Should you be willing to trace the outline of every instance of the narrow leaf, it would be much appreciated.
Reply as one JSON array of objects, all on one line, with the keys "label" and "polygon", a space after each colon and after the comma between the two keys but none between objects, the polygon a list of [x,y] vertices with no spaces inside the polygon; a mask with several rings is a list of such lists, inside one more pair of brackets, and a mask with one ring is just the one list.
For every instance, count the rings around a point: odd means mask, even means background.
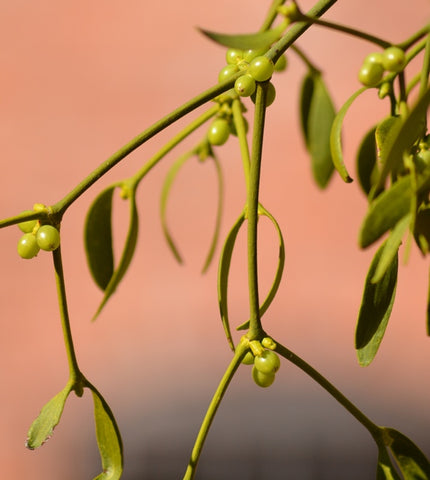
[{"label": "narrow leaf", "polygon": [[430,462],[419,448],[407,437],[397,430],[389,428],[384,428],[385,432],[388,433],[392,440],[389,447],[396,461],[401,472],[406,480],[430,480]]},{"label": "narrow leaf", "polygon": [[[274,217],[260,204],[259,207],[259,214],[267,217],[271,221],[275,228],[278,235],[279,243],[279,247],[278,262],[275,277],[273,281],[270,289],[264,301],[261,305],[259,309],[259,314],[261,318],[268,309],[276,295],[282,278],[284,268],[285,260],[285,247],[282,233],[280,229],[279,225]],[[238,327],[237,326],[237,330],[244,330],[249,328],[249,320],[243,324]]]},{"label": "narrow leaf", "polygon": [[385,448],[384,449],[380,448],[379,452],[378,459],[377,471],[376,480],[401,480]]},{"label": "narrow leaf", "polygon": [[279,39],[286,26],[286,22],[283,22],[276,27],[265,31],[248,34],[226,34],[214,32],[198,28],[201,32],[209,38],[219,44],[230,48],[234,48],[246,50],[249,49],[262,49],[269,48],[275,41]]},{"label": "narrow leaf", "polygon": [[302,84],[300,95],[300,118],[301,128],[304,140],[306,147],[309,147],[308,122],[309,116],[312,100],[314,88],[314,79],[315,75],[310,72],[304,77]]},{"label": "narrow leaf", "polygon": [[128,199],[129,202],[130,212],[129,228],[120,260],[112,276],[110,281],[105,290],[105,295],[94,316],[93,321],[97,318],[103,308],[116,289],[123,278],[130,264],[135,250],[138,234],[138,215],[135,197],[135,191],[132,191]]},{"label": "narrow leaf", "polygon": [[193,150],[183,155],[174,162],[167,174],[162,188],[160,200],[160,216],[163,234],[169,247],[178,263],[182,264],[183,260],[175,243],[168,227],[166,214],[167,208],[167,203],[173,183],[183,165],[194,155]]},{"label": "narrow leaf", "polygon": [[377,153],[375,135],[376,127],[372,127],[365,135],[359,147],[357,157],[357,173],[360,186],[365,194],[369,195],[373,184],[375,180],[375,171],[377,174]]},{"label": "narrow leaf", "polygon": [[315,181],[320,188],[326,187],[332,175],[334,168],[330,147],[330,134],[333,121],[336,115],[333,103],[329,94],[322,76],[319,73],[314,75],[314,81],[313,92],[308,115],[308,146],[312,162],[312,170]]},{"label": "narrow leaf", "polygon": [[415,141],[425,133],[426,115],[430,100],[430,88],[426,93],[420,98],[410,112],[408,116],[395,125],[395,128],[390,129],[389,134],[385,142],[384,148],[381,152],[381,156],[382,170],[376,186],[376,191],[382,189],[390,172],[396,172],[402,164],[404,152],[411,148]]},{"label": "narrow leaf", "polygon": [[398,259],[397,253],[389,266],[380,280],[376,283],[372,282],[385,245],[385,242],[377,251],[371,264],[365,281],[364,292],[358,318],[355,337],[355,346],[357,350],[358,359],[361,366],[366,366],[370,364],[374,358],[377,352],[385,332],[392,309],[394,301],[397,281]]},{"label": "narrow leaf", "polygon": [[423,255],[427,255],[430,251],[430,206],[426,206],[419,209],[417,213],[414,228],[414,234],[415,240]]},{"label": "narrow leaf", "polygon": [[84,232],[84,238],[87,260],[91,274],[96,284],[104,291],[112,277],[114,269],[114,260],[112,242],[112,226],[111,222],[112,210],[112,199],[115,185],[112,185],[99,194],[91,206],[86,217]]},{"label": "narrow leaf", "polygon": [[212,262],[216,247],[218,243],[220,230],[222,213],[223,207],[223,179],[221,165],[218,159],[215,155],[210,155],[213,161],[215,166],[217,178],[218,192],[218,196],[216,216],[215,225],[210,246],[202,269],[202,273],[206,272]]},{"label": "narrow leaf", "polygon": [[28,436],[26,443],[26,447],[32,450],[38,448],[52,436],[55,426],[59,423],[67,398],[71,391],[73,385],[68,383],[65,388],[49,401],[42,409],[38,417],[34,421],[29,429]]},{"label": "narrow leaf", "polygon": [[411,218],[411,214],[409,214],[399,221],[391,232],[387,240],[384,244],[384,247],[375,272],[372,282],[375,283],[379,282],[392,263],[392,262],[397,254],[402,241],[402,239],[410,224]]},{"label": "narrow leaf", "polygon": [[119,430],[112,412],[109,406],[99,392],[91,385],[90,387],[92,391],[94,404],[94,414],[96,429],[96,435],[98,447],[102,462],[103,472],[93,480],[119,480],[122,474],[123,468],[123,463],[122,442]]},{"label": "narrow leaf", "polygon": [[367,89],[366,87],[362,87],[351,96],[340,109],[334,119],[330,136],[330,143],[331,153],[334,165],[343,180],[348,183],[353,182],[345,166],[343,157],[341,136],[342,134],[342,126],[345,115],[355,99]]},{"label": "narrow leaf", "polygon": [[383,163],[384,153],[387,144],[389,145],[395,138],[398,134],[400,127],[401,129],[402,122],[401,118],[397,116],[389,116],[380,122],[377,126],[375,134],[375,138],[377,147],[377,157],[381,164]]},{"label": "narrow leaf", "polygon": [[218,271],[218,279],[217,283],[218,291],[218,299],[221,318],[225,333],[230,346],[234,352],[234,346],[230,328],[228,312],[228,280],[232,255],[237,236],[242,225],[245,219],[245,214],[243,211],[234,224],[227,236],[221,252]]},{"label": "narrow leaf", "polygon": [[394,227],[398,221],[409,213],[413,194],[410,175],[401,178],[388,189],[379,195],[370,205],[361,227],[359,235],[359,243],[360,247],[364,248],[372,244],[390,229]]}]

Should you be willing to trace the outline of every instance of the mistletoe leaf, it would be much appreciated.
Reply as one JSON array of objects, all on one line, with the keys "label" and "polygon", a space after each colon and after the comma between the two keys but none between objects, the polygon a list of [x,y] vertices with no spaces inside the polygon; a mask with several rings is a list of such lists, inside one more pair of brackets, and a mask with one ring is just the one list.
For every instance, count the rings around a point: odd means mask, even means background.
[{"label": "mistletoe leaf", "polygon": [[357,173],[360,186],[365,194],[369,196],[374,181],[375,171],[377,168],[377,153],[375,137],[376,127],[372,127],[365,135],[359,147],[357,157]]},{"label": "mistletoe leaf", "polygon": [[138,233],[138,215],[135,196],[135,190],[133,190],[128,197],[130,212],[129,228],[127,234],[121,257],[117,266],[104,292],[104,297],[93,318],[93,322],[100,313],[105,305],[117,288],[124,276],[130,264],[133,257],[137,241]]},{"label": "mistletoe leaf", "polygon": [[38,448],[52,436],[54,429],[59,422],[63,411],[66,400],[72,389],[72,384],[68,383],[64,389],[56,395],[44,406],[39,414],[30,427],[26,443],[26,447],[32,450]]},{"label": "mistletoe leaf", "polygon": [[237,236],[242,225],[245,219],[245,212],[242,212],[234,224],[227,236],[221,252],[219,264],[217,285],[218,289],[218,299],[221,318],[225,333],[230,346],[234,352],[234,346],[230,328],[228,312],[228,280],[232,255]]},{"label": "mistletoe leaf", "polygon": [[244,50],[253,49],[265,49],[270,47],[272,43],[279,39],[282,33],[285,29],[287,25],[286,22],[283,22],[276,27],[265,31],[248,34],[229,34],[219,33],[199,28],[199,31],[218,44],[231,48],[235,48]]},{"label": "mistletoe leaf", "polygon": [[376,355],[385,332],[391,313],[394,301],[397,282],[398,258],[397,252],[393,259],[378,282],[373,282],[374,276],[386,244],[386,242],[378,249],[370,266],[365,282],[364,290],[356,328],[355,341],[355,345],[360,366],[366,366],[370,364]]},{"label": "mistletoe leaf", "polygon": [[92,276],[96,284],[104,291],[111,280],[114,270],[114,261],[112,239],[112,199],[114,190],[117,185],[112,185],[100,193],[90,207],[86,217],[84,231],[84,239],[87,261]]},{"label": "mistletoe leaf", "polygon": [[342,127],[345,115],[352,104],[357,97],[367,90],[367,87],[362,87],[353,94],[344,104],[340,109],[334,118],[330,135],[330,145],[333,164],[343,180],[347,183],[353,182],[345,166],[343,157],[341,136],[342,134]]},{"label": "mistletoe leaf", "polygon": [[94,386],[90,385],[89,387],[92,391],[94,404],[94,414],[96,429],[96,435],[98,447],[102,462],[103,472],[93,480],[119,480],[122,474],[123,468],[123,453],[122,442],[119,430],[112,412],[109,406],[100,393],[96,390]]}]

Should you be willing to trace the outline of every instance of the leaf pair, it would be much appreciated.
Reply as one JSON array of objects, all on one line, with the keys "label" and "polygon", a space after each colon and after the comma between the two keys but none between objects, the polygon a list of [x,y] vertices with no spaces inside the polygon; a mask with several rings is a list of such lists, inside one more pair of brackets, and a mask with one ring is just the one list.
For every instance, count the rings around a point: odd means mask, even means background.
[{"label": "leaf pair", "polygon": [[318,186],[322,188],[326,187],[331,177],[334,170],[334,166],[330,149],[330,134],[333,122],[336,114],[332,101],[320,72],[312,70],[306,76],[303,80],[300,97],[300,103],[301,125],[306,147],[311,157],[311,165],[314,178]]},{"label": "leaf pair", "polygon": [[122,184],[113,184],[100,193],[91,206],[86,217],[84,234],[85,246],[88,264],[95,283],[104,291],[104,297],[93,318],[95,319],[116,289],[123,278],[131,262],[136,246],[138,234],[138,215],[135,196],[136,192],[135,188],[129,188],[127,199],[129,203],[129,226],[127,235],[120,260],[115,267],[114,263],[112,221],[112,213],[113,193]]},{"label": "leaf pair", "polygon": [[[394,429],[385,427],[381,427],[383,431],[383,435],[386,445],[380,446],[379,449],[377,473],[377,480],[430,480],[430,464],[428,460],[419,448],[407,437],[400,432]],[[390,452],[396,464],[395,466],[391,459]],[[398,472],[400,470],[401,477]]]},{"label": "leaf pair", "polygon": [[[242,225],[246,218],[246,211],[243,211],[238,218],[231,229],[226,238],[220,257],[218,273],[218,297],[221,319],[228,342],[234,352],[234,343],[231,333],[228,309],[228,283],[231,261],[236,239]],[[271,221],[275,228],[278,235],[279,245],[278,262],[274,280],[264,301],[260,306],[259,311],[260,318],[266,312],[275,297],[281,281],[285,262],[285,247],[283,237],[279,225],[274,217],[260,204],[259,207],[259,215],[267,217]],[[249,320],[237,328],[237,330],[243,330],[249,328]]]},{"label": "leaf pair", "polygon": [[[94,415],[95,421],[97,442],[102,462],[103,472],[93,480],[118,480],[122,475],[123,465],[122,442],[118,427],[112,412],[110,408],[102,396],[93,385],[86,381],[86,385],[92,392],[94,404]],[[73,382],[69,381],[65,388],[49,401],[42,409],[39,415],[32,424],[29,430],[26,445],[29,449],[35,449],[39,447],[51,437],[54,429],[59,422],[67,399],[70,393],[73,389]]]}]

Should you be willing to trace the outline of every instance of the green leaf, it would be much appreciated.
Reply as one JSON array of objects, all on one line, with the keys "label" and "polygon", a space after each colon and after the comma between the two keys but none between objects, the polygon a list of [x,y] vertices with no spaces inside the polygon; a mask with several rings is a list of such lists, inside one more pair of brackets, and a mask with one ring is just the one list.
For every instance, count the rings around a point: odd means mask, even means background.
[{"label": "green leaf", "polygon": [[405,480],[430,480],[430,462],[419,448],[407,437],[397,430],[390,428],[384,428],[384,432],[388,434],[391,439],[389,447]]},{"label": "green leaf", "polygon": [[96,284],[104,291],[111,280],[114,270],[114,262],[112,242],[112,226],[111,222],[112,210],[112,199],[114,190],[117,185],[112,185],[99,194],[91,206],[86,217],[84,232],[84,238],[87,260],[91,274]]},{"label": "green leaf", "polygon": [[271,44],[278,40],[288,24],[283,22],[276,27],[265,31],[248,34],[227,34],[219,33],[202,29],[199,28],[199,31],[218,44],[231,48],[235,48],[244,50],[253,49],[262,49],[269,48]]},{"label": "green leaf", "polygon": [[380,158],[382,165],[382,170],[376,186],[376,192],[383,188],[386,180],[390,172],[397,172],[402,165],[404,152],[410,149],[417,140],[424,135],[425,131],[426,117],[428,106],[430,102],[430,88],[426,93],[419,99],[408,115],[390,129],[384,143],[384,147],[380,154]]},{"label": "green leaf", "polygon": [[412,215],[408,214],[399,221],[391,232],[387,240],[384,244],[384,247],[375,272],[374,276],[371,281],[375,283],[379,282],[392,263],[392,262],[397,254],[402,241],[402,239],[410,224]]},{"label": "green leaf", "polygon": [[313,175],[318,187],[325,188],[334,170],[330,149],[330,133],[332,124],[335,114],[333,103],[325,85],[323,78],[319,72],[313,71],[307,74],[302,84],[300,106],[302,131],[305,139],[305,143],[310,154]]},{"label": "green leaf", "polygon": [[398,132],[402,124],[401,118],[397,116],[389,116],[380,122],[377,126],[375,134],[375,138],[377,147],[377,155],[380,162],[382,163],[381,158],[383,158],[383,153],[385,150],[386,145],[390,143],[398,134]]},{"label": "green leaf", "polygon": [[183,165],[194,155],[194,150],[183,155],[175,161],[169,170],[165,178],[161,192],[160,205],[160,216],[163,234],[169,247],[178,263],[182,264],[183,260],[175,243],[168,227],[166,214],[168,198],[174,181]]},{"label": "green leaf", "polygon": [[364,248],[370,245],[380,238],[385,233],[396,225],[396,223],[410,212],[412,197],[413,194],[410,175],[401,178],[388,189],[379,195],[370,205],[361,227],[359,234],[359,243],[360,247]]},{"label": "green leaf", "polygon": [[213,233],[212,240],[202,269],[202,273],[206,272],[212,262],[216,247],[218,243],[221,224],[221,220],[223,207],[223,181],[221,165],[218,159],[214,154],[209,157],[213,160],[215,167],[217,176],[218,190],[218,197],[216,217],[215,226]]},{"label": "green leaf", "polygon": [[343,180],[348,183],[353,182],[345,166],[343,157],[341,137],[342,135],[342,127],[345,115],[355,99],[367,89],[367,87],[362,87],[357,91],[348,99],[335,116],[332,127],[330,137],[330,144],[332,159],[335,167]]},{"label": "green leaf", "polygon": [[135,189],[131,190],[128,198],[130,210],[129,228],[120,260],[105,290],[104,297],[93,318],[93,322],[100,313],[103,308],[116,289],[123,278],[131,262],[135,250],[138,234],[138,215],[135,196]]},{"label": "green leaf", "polygon": [[225,333],[230,346],[234,352],[234,345],[229,324],[228,307],[228,280],[232,255],[237,236],[242,225],[245,219],[245,212],[242,212],[234,224],[227,236],[220,255],[217,286],[218,290],[218,299],[221,318]]},{"label": "green leaf", "polygon": [[96,429],[96,435],[98,447],[102,462],[103,473],[97,476],[94,480],[119,480],[122,474],[123,468],[123,455],[122,442],[119,430],[112,412],[109,406],[99,392],[91,384],[90,387],[92,391],[94,404],[94,414]]},{"label": "green leaf", "polygon": [[360,186],[365,194],[369,195],[370,192],[375,179],[375,173],[377,170],[377,153],[375,137],[376,127],[372,127],[365,135],[359,147],[357,157],[357,173]]},{"label": "green leaf", "polygon": [[380,448],[378,458],[377,473],[376,480],[401,480],[401,479],[396,470],[385,448]]},{"label": "green leaf", "polygon": [[397,281],[398,259],[397,251],[392,261],[379,281],[374,284],[373,279],[383,251],[386,244],[385,242],[377,251],[371,264],[366,278],[363,296],[358,318],[355,337],[355,346],[357,350],[358,359],[361,366],[366,366],[370,364],[374,358],[384,335],[392,309],[394,301]]},{"label": "green leaf", "polygon": [[[275,297],[279,287],[282,277],[284,268],[285,260],[285,246],[282,233],[280,229],[279,225],[274,217],[260,204],[259,207],[259,214],[267,217],[271,221],[275,228],[278,235],[279,243],[279,247],[278,262],[275,277],[272,283],[272,285],[264,301],[261,305],[259,309],[259,314],[261,318],[269,307]],[[236,328],[238,330],[244,330],[249,328],[249,319],[245,323]]]},{"label": "green leaf", "polygon": [[418,210],[415,222],[414,229],[414,234],[415,240],[423,255],[427,255],[430,251],[430,206],[424,206]]},{"label": "green leaf", "polygon": [[72,384],[68,383],[65,388],[49,401],[42,409],[38,417],[34,421],[29,429],[28,436],[26,443],[26,447],[32,450],[38,448],[52,436],[55,426],[59,423],[64,407],[66,400],[72,389]]}]

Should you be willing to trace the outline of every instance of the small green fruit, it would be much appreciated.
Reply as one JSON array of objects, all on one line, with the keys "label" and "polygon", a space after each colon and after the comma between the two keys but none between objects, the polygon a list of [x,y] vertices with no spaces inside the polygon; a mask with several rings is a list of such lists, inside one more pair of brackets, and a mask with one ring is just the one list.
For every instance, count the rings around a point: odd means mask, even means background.
[{"label": "small green fruit", "polygon": [[38,230],[36,236],[37,243],[40,249],[47,251],[53,251],[59,247],[60,243],[60,235],[58,230],[54,226],[50,225],[42,225]]},{"label": "small green fruit", "polygon": [[22,258],[26,259],[30,259],[36,256],[39,252],[40,248],[37,243],[36,236],[31,233],[25,233],[20,239],[18,243],[17,248],[18,253]]}]

